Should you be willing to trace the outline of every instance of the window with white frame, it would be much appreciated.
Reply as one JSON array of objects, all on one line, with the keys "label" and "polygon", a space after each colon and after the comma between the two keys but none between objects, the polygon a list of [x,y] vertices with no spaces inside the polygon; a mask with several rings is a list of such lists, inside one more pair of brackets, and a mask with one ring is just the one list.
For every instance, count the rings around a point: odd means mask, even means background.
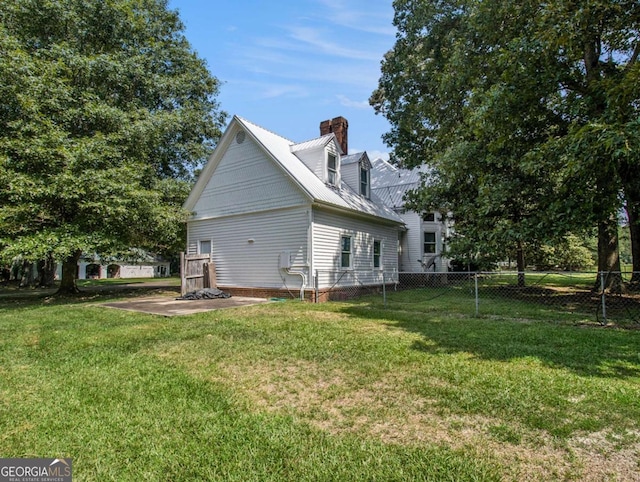
[{"label": "window with white frame", "polygon": [[202,254],[211,254],[211,240],[201,240],[199,243],[199,253]]},{"label": "window with white frame", "polygon": [[373,243],[373,267],[376,268],[381,268],[382,266],[381,262],[382,260],[382,242],[379,240],[374,240]]},{"label": "window with white frame", "polygon": [[333,154],[328,154],[327,168],[327,172],[328,176],[327,180],[329,184],[336,186],[338,181],[338,174],[337,157]]},{"label": "window with white frame", "polygon": [[369,170],[363,165],[361,165],[360,170],[360,194],[365,197],[369,199],[370,185],[370,181]]},{"label": "window with white frame", "polygon": [[435,213],[433,212],[425,212],[423,215],[423,221],[426,222],[435,222]]},{"label": "window with white frame", "polygon": [[436,232],[424,232],[424,236],[423,251],[424,254],[436,254]]},{"label": "window with white frame", "polygon": [[352,258],[352,236],[341,236],[341,268],[351,268]]}]

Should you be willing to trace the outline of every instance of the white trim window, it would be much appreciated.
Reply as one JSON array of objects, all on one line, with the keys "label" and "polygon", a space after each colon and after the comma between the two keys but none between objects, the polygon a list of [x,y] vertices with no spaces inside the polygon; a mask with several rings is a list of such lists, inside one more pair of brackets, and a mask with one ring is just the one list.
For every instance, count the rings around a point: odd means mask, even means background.
[{"label": "white trim window", "polygon": [[327,181],[330,185],[337,186],[338,182],[338,163],[337,156],[329,152],[327,160]]},{"label": "white trim window", "polygon": [[423,254],[436,254],[436,249],[437,245],[436,240],[436,232],[428,232],[424,231],[423,248]]},{"label": "white trim window", "polygon": [[382,268],[382,241],[380,240],[374,240],[373,243],[373,265],[374,269],[378,269]]},{"label": "white trim window", "polygon": [[341,259],[340,266],[344,269],[348,269],[352,267],[352,251],[353,245],[352,240],[352,236],[346,235],[341,235]]},{"label": "white trim window", "polygon": [[368,199],[370,195],[370,174],[369,170],[365,166],[361,164],[360,169],[360,194]]},{"label": "white trim window", "polygon": [[198,247],[199,251],[199,254],[211,254],[212,250],[212,244],[211,240],[200,240],[199,243]]}]

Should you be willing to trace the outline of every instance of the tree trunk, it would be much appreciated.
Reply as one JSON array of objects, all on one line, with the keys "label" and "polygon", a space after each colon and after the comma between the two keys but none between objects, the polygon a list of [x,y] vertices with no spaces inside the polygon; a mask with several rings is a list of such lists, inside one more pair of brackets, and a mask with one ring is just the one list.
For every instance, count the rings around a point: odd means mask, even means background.
[{"label": "tree trunk", "polygon": [[21,280],[19,286],[20,288],[26,287],[30,287],[34,285],[34,281],[33,264],[32,262],[24,261],[22,264],[22,271]]},{"label": "tree trunk", "polygon": [[56,267],[56,263],[50,254],[45,259],[38,262],[38,273],[37,286],[44,288],[51,288],[54,284]]},{"label": "tree trunk", "polygon": [[76,284],[77,272],[77,264],[81,255],[81,251],[76,251],[74,254],[64,259],[62,266],[62,277],[60,286],[56,294],[76,294],[80,292]]},{"label": "tree trunk", "polygon": [[[640,283],[640,200],[628,199],[626,208],[629,222],[629,227],[631,244],[632,266],[632,271],[631,284],[638,286]],[[628,193],[627,196],[629,198]]]},{"label": "tree trunk", "polygon": [[630,282],[635,285],[640,285],[640,224],[638,224],[638,219],[636,213],[636,221],[629,226],[631,243],[632,265],[632,274]]},{"label": "tree trunk", "polygon": [[[605,282],[604,289],[614,292],[620,292],[622,288],[622,282],[618,244],[618,223],[615,215],[611,215],[607,220],[601,221],[598,225],[598,271],[605,274]],[[598,274],[596,281],[596,289],[602,288],[601,283],[600,274]]]},{"label": "tree trunk", "polygon": [[517,258],[518,284],[517,282],[518,287],[525,287],[525,259],[524,250],[523,246],[522,241],[518,241],[517,246]]},{"label": "tree trunk", "polygon": [[7,265],[3,265],[1,269],[1,281],[3,286],[8,286],[9,283],[11,279],[11,270],[9,266]]}]

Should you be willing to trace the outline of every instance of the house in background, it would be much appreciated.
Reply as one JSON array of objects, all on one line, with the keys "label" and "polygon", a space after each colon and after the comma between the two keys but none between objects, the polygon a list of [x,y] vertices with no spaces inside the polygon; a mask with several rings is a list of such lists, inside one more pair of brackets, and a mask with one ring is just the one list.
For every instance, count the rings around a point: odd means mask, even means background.
[{"label": "house in background", "polygon": [[[389,276],[397,276],[403,256],[398,249],[415,238],[409,236],[401,211],[377,197],[378,184],[372,184],[374,166],[366,152],[348,154],[348,121],[342,117],[320,122],[320,137],[304,142],[296,143],[238,116],[234,116],[183,206],[193,214],[187,223],[187,255],[208,254],[214,263],[218,288],[234,293],[255,296],[299,296],[310,300],[318,293],[321,299],[329,299],[344,293],[393,281]],[[408,250],[406,256],[421,257]]]},{"label": "house in background", "polygon": [[[95,279],[118,278],[126,279],[129,278],[149,278],[166,277],[170,276],[170,262],[160,257],[142,251],[138,251],[135,256],[130,259],[102,259],[95,255],[91,256],[83,254],[78,263],[77,279]],[[56,278],[61,279],[62,264],[58,263],[56,270]]]}]

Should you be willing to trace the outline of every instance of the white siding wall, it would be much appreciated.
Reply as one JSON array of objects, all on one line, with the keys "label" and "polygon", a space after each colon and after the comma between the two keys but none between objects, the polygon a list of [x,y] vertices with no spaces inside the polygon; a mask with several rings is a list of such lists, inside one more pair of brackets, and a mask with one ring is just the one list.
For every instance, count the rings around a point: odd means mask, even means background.
[{"label": "white siding wall", "polygon": [[408,230],[402,234],[400,265],[400,270],[407,272],[417,272],[422,271],[422,266],[418,260],[422,259],[422,235],[421,228],[422,220],[420,215],[413,211],[409,211],[402,215]]},{"label": "white siding wall", "polygon": [[120,278],[153,278],[155,273],[154,266],[144,265],[122,265],[120,269]]},{"label": "white siding wall", "polygon": [[308,272],[308,236],[310,221],[310,208],[306,207],[226,217],[217,219],[188,222],[188,254],[195,254],[200,240],[211,240],[212,256],[216,266],[217,281],[220,286],[282,288],[286,286],[295,292],[301,287],[301,280],[300,276],[288,275],[279,268],[279,256],[282,251],[290,251],[293,269]]},{"label": "white siding wall", "polygon": [[[400,270],[407,272],[419,272],[423,270],[421,263],[417,260],[423,259],[423,254],[424,232],[432,232],[436,233],[436,254],[442,255],[444,246],[444,238],[446,234],[445,226],[440,222],[424,222],[421,215],[413,211],[409,211],[401,216],[405,221],[408,231],[402,235],[401,253],[400,262]],[[438,255],[436,259],[436,271],[447,271],[448,267],[448,259]],[[439,213],[436,213],[436,219],[439,219]],[[431,255],[426,255],[425,259]]]},{"label": "white siding wall", "polygon": [[[382,240],[382,269],[386,272],[397,271],[398,265],[397,243],[398,239],[398,228],[391,226],[380,225],[363,219],[348,217],[335,213],[314,208],[313,225],[313,269],[318,271],[320,288],[335,286],[342,286],[381,283],[382,270],[373,267],[373,240]],[[344,234],[352,237],[352,269],[347,272],[340,267],[341,253],[341,238]]]},{"label": "white siding wall", "polygon": [[342,180],[353,189],[356,193],[360,194],[360,164],[357,162],[355,162],[342,167],[341,172],[342,176]]},{"label": "white siding wall", "polygon": [[327,162],[328,154],[331,153],[336,156],[338,172],[338,182],[340,181],[341,175],[340,156],[333,142],[329,142],[326,146],[315,148],[298,151],[294,154],[320,179],[324,182],[327,182]]},{"label": "white siding wall", "polygon": [[247,136],[243,143],[239,144],[233,139],[195,205],[195,219],[230,215],[300,205],[306,202],[304,195],[300,190],[264,152]]},{"label": "white siding wall", "polygon": [[326,152],[324,147],[319,147],[315,148],[295,152],[295,154],[320,180],[326,181]]}]

